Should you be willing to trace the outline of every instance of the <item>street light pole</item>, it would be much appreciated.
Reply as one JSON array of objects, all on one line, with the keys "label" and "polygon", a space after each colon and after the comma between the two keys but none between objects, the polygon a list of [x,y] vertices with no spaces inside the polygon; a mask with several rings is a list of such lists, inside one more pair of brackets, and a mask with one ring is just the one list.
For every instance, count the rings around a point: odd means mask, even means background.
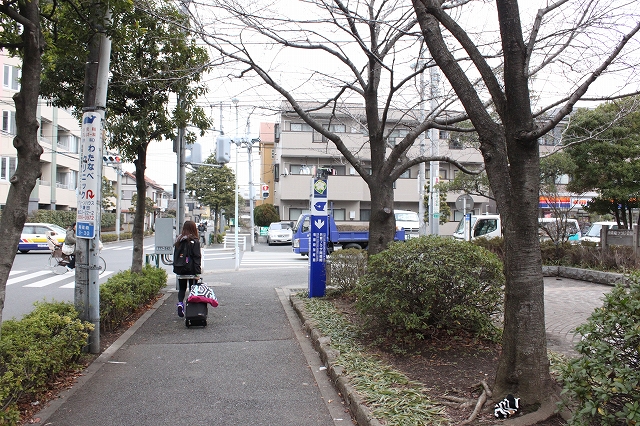
[{"label": "street light pole", "polygon": [[234,144],[235,142],[235,208],[234,231],[234,237],[235,241],[234,245],[235,261],[235,270],[237,271],[239,268],[239,248],[238,233],[239,219],[238,194],[239,190],[238,173],[238,149],[240,142],[238,135],[238,105],[239,101],[237,98],[233,98],[232,101],[234,103],[236,116],[235,137]]}]

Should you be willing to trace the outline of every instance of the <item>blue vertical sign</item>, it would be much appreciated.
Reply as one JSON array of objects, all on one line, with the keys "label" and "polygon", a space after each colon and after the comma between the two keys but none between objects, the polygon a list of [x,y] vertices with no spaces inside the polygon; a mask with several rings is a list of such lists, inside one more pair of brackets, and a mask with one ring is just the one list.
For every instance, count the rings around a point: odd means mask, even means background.
[{"label": "blue vertical sign", "polygon": [[314,178],[312,188],[310,234],[309,257],[310,266],[309,271],[309,297],[324,297],[326,288],[326,265],[328,233],[327,198],[327,179]]}]

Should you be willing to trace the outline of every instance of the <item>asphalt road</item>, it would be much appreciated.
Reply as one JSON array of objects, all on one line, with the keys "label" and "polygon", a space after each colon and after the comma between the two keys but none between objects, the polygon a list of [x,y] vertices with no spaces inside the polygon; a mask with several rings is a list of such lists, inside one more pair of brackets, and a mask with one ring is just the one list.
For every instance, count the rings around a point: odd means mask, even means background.
[{"label": "asphalt road", "polygon": [[[72,272],[57,276],[48,267],[49,252],[30,251],[28,254],[17,253],[8,281],[4,308],[2,314],[2,321],[13,318],[18,319],[33,309],[34,301],[73,301],[75,281],[75,276]],[[276,246],[269,246],[265,243],[257,243],[252,253],[248,246],[246,252],[240,252],[239,268],[270,268],[274,267],[303,268],[307,265],[306,258],[293,254],[290,245]],[[119,271],[130,268],[133,244],[131,240],[117,242],[105,243],[101,255],[105,260],[107,265],[106,271],[100,276],[100,284],[106,282],[108,278]],[[210,246],[204,249],[204,272],[220,270],[234,270],[236,265],[233,248],[225,250],[220,246]],[[144,253],[153,253],[155,245],[154,237],[149,237],[144,240]],[[160,266],[167,270],[171,279],[172,275],[171,266],[160,263]]]}]

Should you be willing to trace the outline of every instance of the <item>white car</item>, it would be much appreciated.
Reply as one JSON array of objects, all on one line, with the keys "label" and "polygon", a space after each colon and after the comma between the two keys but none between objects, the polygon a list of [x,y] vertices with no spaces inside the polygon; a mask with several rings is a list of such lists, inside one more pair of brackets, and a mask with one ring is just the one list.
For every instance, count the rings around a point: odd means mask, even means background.
[{"label": "white car", "polygon": [[618,229],[618,225],[617,222],[610,221],[612,222],[594,222],[587,231],[580,239],[580,241],[584,241],[591,242],[600,243],[600,238],[601,232],[603,225],[608,225],[610,229]]},{"label": "white car", "polygon": [[292,226],[292,222],[272,222],[269,226],[268,230],[267,241],[268,245],[271,245],[279,243],[282,244],[291,244],[293,235]]},{"label": "white car", "polygon": [[22,253],[26,253],[32,250],[50,250],[49,244],[47,238],[47,233],[49,232],[53,240],[55,240],[59,243],[63,243],[66,235],[66,230],[58,225],[46,223],[25,223],[22,231],[18,248],[18,251]]}]

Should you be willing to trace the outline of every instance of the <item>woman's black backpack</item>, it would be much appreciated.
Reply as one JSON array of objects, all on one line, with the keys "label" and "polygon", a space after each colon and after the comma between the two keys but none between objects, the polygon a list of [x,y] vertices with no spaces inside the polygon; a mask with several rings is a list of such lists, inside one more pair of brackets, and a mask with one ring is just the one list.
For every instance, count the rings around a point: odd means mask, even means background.
[{"label": "woman's black backpack", "polygon": [[174,252],[173,267],[173,273],[180,275],[194,275],[200,273],[196,271],[197,266],[193,259],[193,249],[194,241],[190,240],[183,240],[176,248]]}]

